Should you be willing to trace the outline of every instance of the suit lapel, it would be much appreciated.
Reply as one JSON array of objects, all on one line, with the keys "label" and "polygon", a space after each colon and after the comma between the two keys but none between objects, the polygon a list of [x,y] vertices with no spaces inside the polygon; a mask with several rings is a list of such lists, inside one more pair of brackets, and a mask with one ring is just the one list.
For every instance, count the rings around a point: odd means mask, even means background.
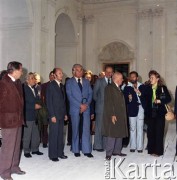
[{"label": "suit lapel", "polygon": [[62,93],[60,88],[57,82],[55,80],[53,81],[54,87],[58,93]]},{"label": "suit lapel", "polygon": [[102,78],[102,83],[105,88],[107,86],[107,82],[106,82],[105,78]]}]

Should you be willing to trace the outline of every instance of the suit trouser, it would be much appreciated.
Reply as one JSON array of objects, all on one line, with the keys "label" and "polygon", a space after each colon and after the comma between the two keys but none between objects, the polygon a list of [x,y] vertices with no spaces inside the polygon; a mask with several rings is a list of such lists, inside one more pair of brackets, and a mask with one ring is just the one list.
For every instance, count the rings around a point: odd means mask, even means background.
[{"label": "suit trouser", "polygon": [[120,154],[122,149],[122,138],[118,138],[106,137],[106,156],[112,156],[112,154]]},{"label": "suit trouser", "polygon": [[56,123],[52,123],[50,119],[49,124],[49,146],[48,153],[49,153],[48,155],[50,159],[53,158],[57,158],[63,155],[64,155],[64,135],[63,137],[64,131],[64,116],[63,119],[58,120],[58,118]]},{"label": "suit trouser", "polygon": [[20,171],[19,165],[20,159],[20,153],[21,135],[21,127],[17,127],[19,128],[1,129],[3,138],[2,141],[2,146],[0,150],[0,176],[3,178],[8,178],[10,177],[12,173]]},{"label": "suit trouser", "polygon": [[96,113],[95,127],[95,131],[94,142],[93,149],[105,149],[105,139],[102,135],[102,129],[101,131],[102,127],[103,115],[102,113]]},{"label": "suit trouser", "polygon": [[42,142],[43,144],[47,144],[48,142],[48,125],[42,125],[41,136]]},{"label": "suit trouser", "polygon": [[75,153],[79,153],[81,149],[83,153],[91,153],[91,143],[90,126],[90,112],[84,112],[83,115],[83,127],[81,143],[81,147],[80,148],[79,137],[79,128],[80,118],[79,113],[75,113],[71,114],[72,128],[72,152]]},{"label": "suit trouser", "polygon": [[144,121],[144,117],[139,110],[138,116],[134,117],[129,117],[130,133],[130,149],[132,149],[143,150],[143,133]]},{"label": "suit trouser", "polygon": [[149,118],[148,123],[148,128],[147,132],[148,140],[148,154],[152,154],[163,155],[164,151],[164,135],[165,121],[165,117],[157,117],[155,118]]},{"label": "suit trouser", "polygon": [[[176,156],[177,154],[177,139],[176,141]],[[176,133],[177,131],[177,119],[176,121]]]},{"label": "suit trouser", "polygon": [[68,130],[67,139],[68,143],[70,143],[71,145],[72,141],[72,124],[70,116],[68,118]]},{"label": "suit trouser", "polygon": [[26,123],[27,127],[24,127],[23,143],[24,154],[25,153],[30,153],[31,151],[34,152],[39,151],[40,139],[38,125],[36,125],[35,121],[26,121]]}]

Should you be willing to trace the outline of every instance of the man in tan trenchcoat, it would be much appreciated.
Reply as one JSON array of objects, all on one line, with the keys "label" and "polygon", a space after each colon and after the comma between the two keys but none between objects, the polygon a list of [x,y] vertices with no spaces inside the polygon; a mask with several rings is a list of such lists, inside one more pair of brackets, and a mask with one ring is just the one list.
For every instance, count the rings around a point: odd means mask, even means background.
[{"label": "man in tan trenchcoat", "polygon": [[106,138],[106,160],[110,160],[112,155],[126,156],[126,154],[121,153],[122,147],[122,138],[127,137],[128,135],[127,122],[126,107],[125,103],[124,96],[120,89],[120,85],[122,84],[123,78],[122,74],[118,72],[114,73],[114,74],[112,78],[113,82],[105,88],[104,105],[103,123],[102,130],[103,136],[107,137]]}]

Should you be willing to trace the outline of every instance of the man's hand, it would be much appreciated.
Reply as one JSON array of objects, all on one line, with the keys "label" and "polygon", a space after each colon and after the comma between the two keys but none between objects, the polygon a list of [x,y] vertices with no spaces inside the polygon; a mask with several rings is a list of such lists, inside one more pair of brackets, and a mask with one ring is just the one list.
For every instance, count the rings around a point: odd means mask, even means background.
[{"label": "man's hand", "polygon": [[66,114],[64,120],[67,121],[68,120],[68,116]]},{"label": "man's hand", "polygon": [[51,119],[52,123],[56,123],[56,117],[52,117]]},{"label": "man's hand", "polygon": [[91,115],[91,120],[95,119],[94,118],[94,114]]},{"label": "man's hand", "polygon": [[87,104],[81,104],[80,107],[80,113],[82,113],[87,110],[87,106],[88,108]]},{"label": "man's hand", "polygon": [[157,104],[161,104],[161,100],[157,99],[155,99],[154,103]]},{"label": "man's hand", "polygon": [[140,89],[134,88],[134,91],[139,95],[137,96],[141,96],[141,92],[138,90]]},{"label": "man's hand", "polygon": [[115,126],[115,123],[117,120],[116,116],[112,116],[112,122]]},{"label": "man's hand", "polygon": [[35,108],[36,110],[41,109],[41,105],[37,104],[35,104]]}]

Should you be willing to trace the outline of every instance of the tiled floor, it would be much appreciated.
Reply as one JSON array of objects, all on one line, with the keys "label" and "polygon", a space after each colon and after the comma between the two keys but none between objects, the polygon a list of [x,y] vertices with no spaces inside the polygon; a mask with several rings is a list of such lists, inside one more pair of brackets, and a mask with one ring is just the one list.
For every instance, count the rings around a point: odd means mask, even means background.
[{"label": "tiled floor", "polygon": [[[47,149],[40,147],[40,150],[45,154],[42,156],[33,155],[33,157],[29,159],[25,158],[22,153],[21,162],[21,169],[27,172],[27,174],[22,176],[18,175],[13,175],[14,180],[94,180],[115,179],[119,180],[123,179],[143,179],[152,180],[159,176],[161,180],[165,180],[164,173],[167,179],[177,179],[177,164],[175,155],[176,137],[176,127],[175,122],[167,124],[167,131],[165,139],[165,151],[164,156],[159,157],[155,157],[148,155],[145,149],[142,154],[136,152],[131,154],[129,151],[129,147],[123,149],[122,152],[127,153],[127,155],[125,159],[119,157],[115,157],[109,162],[105,161],[105,152],[97,152],[93,151],[94,158],[89,159],[83,155],[78,158],[74,157],[70,150],[68,146],[65,147],[65,154],[69,156],[67,160],[61,160],[58,162],[54,162],[50,161],[47,155],[48,154]],[[144,144],[146,145],[147,141],[145,134],[145,140]],[[146,168],[144,167],[149,166]]]}]

